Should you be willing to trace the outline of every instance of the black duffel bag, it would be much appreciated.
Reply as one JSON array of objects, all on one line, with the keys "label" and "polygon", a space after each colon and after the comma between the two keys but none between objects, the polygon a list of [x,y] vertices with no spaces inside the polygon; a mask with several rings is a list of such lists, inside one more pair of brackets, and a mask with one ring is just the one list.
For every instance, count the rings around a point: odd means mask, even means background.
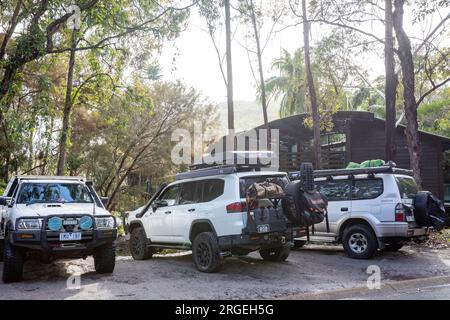
[{"label": "black duffel bag", "polygon": [[315,190],[307,191],[303,190],[301,181],[297,180],[288,184],[285,189],[285,197],[283,200],[283,211],[287,219],[294,225],[300,227],[308,227],[321,222],[324,220],[327,212],[328,199]]},{"label": "black duffel bag", "polygon": [[432,227],[438,231],[443,229],[445,227],[445,223],[446,217],[445,208],[441,200],[434,196],[431,192],[427,191],[419,191],[416,195],[414,201],[414,217],[417,224],[421,226],[428,227]]}]

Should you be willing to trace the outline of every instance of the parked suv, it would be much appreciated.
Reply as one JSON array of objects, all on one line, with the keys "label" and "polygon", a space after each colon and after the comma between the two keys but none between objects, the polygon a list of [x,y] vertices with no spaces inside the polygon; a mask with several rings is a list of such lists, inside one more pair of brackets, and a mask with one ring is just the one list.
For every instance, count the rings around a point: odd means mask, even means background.
[{"label": "parked suv", "polygon": [[[194,262],[200,272],[214,272],[220,267],[222,259],[233,254],[244,255],[258,249],[263,259],[273,261],[282,261],[288,258],[293,238],[292,233],[297,231],[291,228],[278,229],[281,219],[286,223],[286,219],[281,213],[282,217],[268,216],[265,223],[251,230],[256,225],[248,223],[247,205],[245,200],[247,188],[255,182],[270,181],[284,187],[289,181],[286,173],[258,171],[229,166],[220,168],[201,169],[177,175],[177,181],[161,188],[143,209],[129,212],[125,220],[125,229],[130,235],[130,250],[134,259],[139,260],[150,258],[159,249],[169,248],[185,250],[192,250]],[[267,215],[271,215],[273,211],[267,210]]]},{"label": "parked suv", "polygon": [[[314,232],[310,237],[310,241],[341,242],[346,252],[350,257],[358,259],[369,259],[379,250],[394,251],[398,250],[409,240],[418,240],[425,239],[431,228],[421,227],[415,222],[414,211],[414,197],[419,192],[411,171],[386,166],[377,168],[357,169],[320,170],[315,172],[315,188],[328,198],[328,215],[329,227],[328,231],[325,222],[315,225]],[[296,247],[302,247],[307,241],[307,237],[296,238],[294,243]]]},{"label": "parked suv", "polygon": [[95,268],[98,273],[112,273],[115,265],[115,249],[114,244],[117,234],[115,218],[106,210],[103,203],[108,199],[98,197],[91,183],[87,183],[83,178],[79,177],[16,176],[11,179],[0,199],[1,216],[0,221],[0,248],[5,251],[2,256],[4,261],[3,270],[3,282],[10,282],[21,281],[23,272],[23,266],[26,259],[35,258],[48,262],[58,258],[85,258],[90,255],[94,256]]}]

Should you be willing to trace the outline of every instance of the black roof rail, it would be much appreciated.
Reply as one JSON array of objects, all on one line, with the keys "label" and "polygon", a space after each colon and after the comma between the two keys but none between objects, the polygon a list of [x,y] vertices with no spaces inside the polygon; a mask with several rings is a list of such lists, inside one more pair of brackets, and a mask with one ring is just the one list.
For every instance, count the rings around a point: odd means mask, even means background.
[{"label": "black roof rail", "polygon": [[393,167],[394,166],[379,166],[381,167],[361,168],[342,169],[338,169],[318,170],[314,171],[314,177],[318,177],[339,176],[348,175],[369,174],[385,173],[402,174],[412,176],[414,172],[411,170]]},{"label": "black roof rail", "polygon": [[190,171],[185,172],[176,174],[175,179],[180,180],[210,176],[230,174],[238,172],[253,171],[261,171],[261,168],[269,166],[259,164],[251,165],[238,164],[222,165],[213,165],[202,164],[198,165],[193,165],[189,167]]}]

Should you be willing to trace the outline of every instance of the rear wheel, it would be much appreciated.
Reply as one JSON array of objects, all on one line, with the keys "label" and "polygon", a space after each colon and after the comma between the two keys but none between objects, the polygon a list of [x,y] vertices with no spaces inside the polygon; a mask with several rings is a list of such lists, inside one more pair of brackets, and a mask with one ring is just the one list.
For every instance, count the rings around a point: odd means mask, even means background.
[{"label": "rear wheel", "polygon": [[222,264],[223,260],[220,255],[220,251],[217,240],[212,232],[202,232],[195,237],[192,248],[192,252],[195,265],[199,271],[204,272],[210,273],[215,272],[219,270]]},{"label": "rear wheel", "polygon": [[138,260],[145,260],[151,258],[154,252],[152,248],[147,246],[147,238],[144,229],[139,227],[132,230],[129,243],[130,251],[133,259]]},{"label": "rear wheel", "polygon": [[4,262],[3,269],[3,274],[2,278],[4,283],[9,283],[22,281],[24,261],[24,254],[22,250],[12,245],[6,240],[4,240],[4,249],[3,258]]},{"label": "rear wheel", "polygon": [[293,248],[296,249],[302,248],[307,242],[308,241],[302,240],[294,240],[294,243]]},{"label": "rear wheel", "polygon": [[343,245],[345,250],[349,257],[356,259],[370,259],[376,252],[378,248],[378,244],[377,239],[374,233],[368,226],[360,224],[356,224],[346,228],[343,234]]},{"label": "rear wheel", "polygon": [[4,245],[5,241],[4,239],[0,239],[0,262],[3,262],[4,249]]},{"label": "rear wheel", "polygon": [[404,243],[400,241],[386,241],[384,250],[386,251],[393,252],[400,250],[404,245]]},{"label": "rear wheel", "polygon": [[281,247],[265,249],[261,249],[259,252],[262,258],[267,261],[273,261],[278,262],[285,261],[288,257],[290,253],[290,249],[289,246],[281,246]]},{"label": "rear wheel", "polygon": [[112,243],[101,246],[95,250],[94,257],[95,269],[98,273],[103,274],[108,274],[113,272],[115,267],[115,247],[113,243]]}]

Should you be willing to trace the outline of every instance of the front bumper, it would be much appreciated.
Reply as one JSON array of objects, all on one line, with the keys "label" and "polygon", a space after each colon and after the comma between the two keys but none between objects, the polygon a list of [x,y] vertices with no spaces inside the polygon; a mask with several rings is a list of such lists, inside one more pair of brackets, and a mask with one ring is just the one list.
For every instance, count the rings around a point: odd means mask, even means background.
[{"label": "front bumper", "polygon": [[401,238],[414,238],[428,236],[432,228],[421,227],[411,228],[405,221],[404,223],[400,222],[396,222],[394,223],[381,223],[377,224],[375,229],[377,232],[377,237],[380,238],[394,237]]},{"label": "front bumper", "polygon": [[69,241],[60,241],[59,236],[60,232],[47,231],[41,230],[27,230],[13,231],[9,233],[9,241],[15,246],[17,246],[46,253],[57,256],[78,256],[83,257],[92,254],[95,248],[96,248],[115,241],[117,237],[117,228],[112,229],[99,229],[84,231],[80,232],[82,233],[81,240]]}]

